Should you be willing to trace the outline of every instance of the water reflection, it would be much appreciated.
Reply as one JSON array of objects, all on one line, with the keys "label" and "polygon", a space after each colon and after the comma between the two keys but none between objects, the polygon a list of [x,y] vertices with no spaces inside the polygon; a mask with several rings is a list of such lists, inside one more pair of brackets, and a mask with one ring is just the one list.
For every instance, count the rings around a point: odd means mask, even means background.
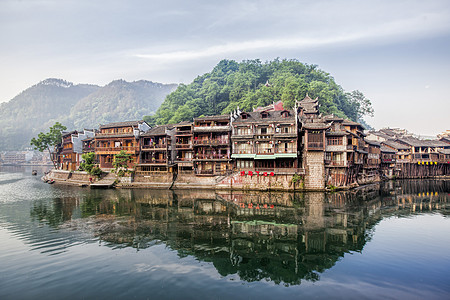
[{"label": "water reflection", "polygon": [[249,282],[266,280],[287,285],[298,285],[303,280],[318,281],[321,273],[335,265],[346,253],[360,252],[371,238],[374,226],[384,218],[392,216],[407,217],[414,214],[436,212],[448,217],[450,181],[398,181],[346,192],[329,194],[317,193],[296,194],[290,193],[245,193],[200,191],[100,190],[78,190],[72,197],[56,198],[49,202],[42,200],[33,201],[30,213],[32,220],[50,226],[62,234],[67,231],[88,233],[110,247],[132,247],[139,250],[163,243],[178,253],[179,257],[192,256],[201,261],[211,262],[222,276],[237,274],[241,279]]}]

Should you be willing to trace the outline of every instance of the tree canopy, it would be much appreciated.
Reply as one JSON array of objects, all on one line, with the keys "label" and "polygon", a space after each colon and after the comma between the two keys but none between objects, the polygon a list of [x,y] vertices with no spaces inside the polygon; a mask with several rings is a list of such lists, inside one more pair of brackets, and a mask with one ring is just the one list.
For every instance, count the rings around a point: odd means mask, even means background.
[{"label": "tree canopy", "polygon": [[[33,148],[42,152],[47,149],[51,158],[51,152],[50,148],[56,146],[62,142],[62,132],[68,128],[57,121],[53,126],[49,128],[49,132],[47,133],[40,132],[37,138],[32,138],[30,144],[35,147]],[[52,158],[52,161],[56,168],[55,163]]]},{"label": "tree canopy", "polygon": [[318,97],[321,112],[327,114],[333,113],[337,116],[357,121],[365,115],[374,113],[370,101],[360,91],[345,92],[341,86],[336,83],[331,75],[321,70],[315,65],[304,64],[294,59],[277,59],[264,63],[258,59],[254,60],[246,60],[239,63],[232,60],[223,60],[218,63],[211,72],[198,77],[190,84],[182,84],[173,92],[167,96],[155,115],[143,117],[146,121],[152,124],[166,124],[190,121],[194,118],[204,115],[228,114],[238,107],[245,111],[252,111],[255,107],[267,105],[282,100],[285,108],[292,108],[296,100],[302,100],[307,94],[313,98]]}]

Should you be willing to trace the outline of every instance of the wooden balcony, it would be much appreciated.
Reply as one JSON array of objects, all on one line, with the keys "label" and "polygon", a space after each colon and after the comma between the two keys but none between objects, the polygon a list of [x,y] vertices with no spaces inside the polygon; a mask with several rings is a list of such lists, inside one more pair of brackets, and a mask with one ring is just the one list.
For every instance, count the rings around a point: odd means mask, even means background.
[{"label": "wooden balcony", "polygon": [[324,143],[322,142],[308,142],[307,145],[307,150],[312,150],[323,151],[324,149]]},{"label": "wooden balcony", "polygon": [[231,157],[227,155],[215,154],[208,154],[202,155],[204,154],[199,154],[195,156],[194,160],[229,160],[230,158]]},{"label": "wooden balcony", "polygon": [[256,172],[260,172],[260,175],[266,172],[269,174],[272,172],[275,174],[301,174],[305,174],[305,170],[302,168],[255,168],[251,168],[247,170],[254,170],[254,174],[256,174]]},{"label": "wooden balcony", "polygon": [[123,150],[124,151],[128,153],[133,153],[133,154],[139,151],[139,149],[138,147],[128,146],[122,146],[118,147],[95,147],[95,150],[96,154],[116,154]]},{"label": "wooden balcony", "polygon": [[141,162],[141,164],[167,164],[167,160],[165,159],[142,159]]},{"label": "wooden balcony", "polygon": [[193,158],[189,157],[190,158],[182,157],[180,158],[176,158],[176,161],[187,162],[192,162],[193,160]]},{"label": "wooden balcony", "polygon": [[213,140],[206,139],[208,140],[194,140],[194,146],[210,145],[211,146],[227,145],[231,144],[229,142],[229,140],[217,140],[211,139]]},{"label": "wooden balcony", "polygon": [[164,150],[167,149],[167,144],[151,144],[147,145],[142,145],[142,150],[149,150],[164,149]]},{"label": "wooden balcony", "polygon": [[175,146],[177,150],[182,149],[191,149],[193,148],[193,144],[191,143],[185,144],[181,144],[177,143]]},{"label": "wooden balcony", "polygon": [[192,131],[193,130],[177,130],[175,134],[176,135],[191,135],[193,134]]},{"label": "wooden balcony", "polygon": [[326,166],[344,167],[348,166],[346,161],[337,161],[329,160],[325,160],[324,162]]}]

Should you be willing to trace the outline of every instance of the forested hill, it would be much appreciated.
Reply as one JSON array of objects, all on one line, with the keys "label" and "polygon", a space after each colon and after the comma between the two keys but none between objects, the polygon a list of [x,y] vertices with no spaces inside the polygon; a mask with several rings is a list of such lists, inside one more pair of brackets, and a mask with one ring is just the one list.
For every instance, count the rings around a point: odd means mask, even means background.
[{"label": "forested hill", "polygon": [[0,150],[20,150],[30,146],[30,140],[42,131],[46,132],[55,122],[60,122],[70,130],[81,130],[85,128],[97,128],[100,123],[105,124],[111,122],[142,119],[144,115],[155,113],[158,108],[168,94],[176,89],[177,84],[162,84],[143,80],[132,82],[117,80],[103,87],[85,84],[76,84],[60,79],[46,79],[22,92],[11,100],[0,105]]},{"label": "forested hill", "polygon": [[269,62],[263,63],[259,60],[247,60],[239,63],[232,60],[223,60],[210,72],[198,77],[191,83],[187,85],[182,84],[172,93],[168,95],[154,116],[148,116],[144,118],[151,123],[162,124],[177,123],[181,121],[189,121],[196,117],[209,115],[226,114],[238,107],[244,111],[252,111],[254,107],[265,106],[282,99],[285,108],[292,108],[296,99],[301,100],[307,95],[319,98],[321,112],[326,114],[331,113],[357,121],[366,114],[372,114],[373,110],[370,102],[361,92],[357,91],[346,93],[341,86],[336,83],[331,75],[312,65],[304,64],[296,60],[276,59]]}]

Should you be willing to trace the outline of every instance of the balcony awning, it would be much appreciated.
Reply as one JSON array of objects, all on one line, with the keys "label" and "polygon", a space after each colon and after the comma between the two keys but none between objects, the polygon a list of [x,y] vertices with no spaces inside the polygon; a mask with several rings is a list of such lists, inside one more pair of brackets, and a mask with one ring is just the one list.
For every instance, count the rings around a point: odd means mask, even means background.
[{"label": "balcony awning", "polygon": [[295,153],[275,153],[275,158],[297,158],[297,154]]},{"label": "balcony awning", "polygon": [[274,154],[265,155],[261,154],[257,155],[255,155],[255,159],[275,159],[275,158]]},{"label": "balcony awning", "polygon": [[233,154],[232,153],[231,158],[249,158],[254,159],[256,155],[257,154]]}]

